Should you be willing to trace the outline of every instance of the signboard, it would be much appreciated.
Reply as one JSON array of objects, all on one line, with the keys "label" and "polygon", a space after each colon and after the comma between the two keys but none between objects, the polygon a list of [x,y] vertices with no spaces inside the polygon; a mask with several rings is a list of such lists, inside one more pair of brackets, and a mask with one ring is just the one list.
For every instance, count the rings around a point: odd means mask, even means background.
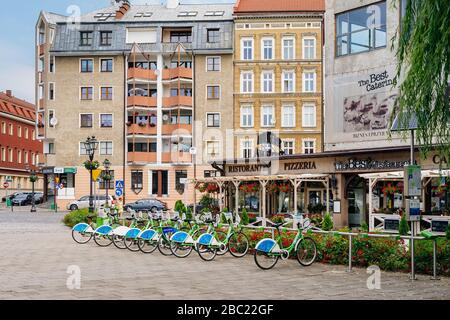
[{"label": "signboard", "polygon": [[115,183],[115,188],[118,189],[123,189],[124,187],[124,181],[122,180],[116,180]]},{"label": "signboard", "polygon": [[333,213],[341,213],[341,201],[339,200],[334,200],[333,203]]},{"label": "signboard", "polygon": [[43,174],[53,174],[54,172],[54,168],[52,167],[48,168],[45,168],[42,170]]},{"label": "signboard", "polygon": [[64,172],[64,168],[60,167],[55,167],[54,169],[54,173],[57,174],[63,174]]},{"label": "signboard", "polygon": [[121,197],[123,194],[123,189],[116,189],[115,191],[115,195],[119,197]]},{"label": "signboard", "polygon": [[96,170],[92,170],[92,177],[93,181],[97,181],[102,171],[103,170],[97,169]]},{"label": "signboard", "polygon": [[5,182],[4,181],[3,186],[5,189],[9,188],[9,182]]},{"label": "signboard", "polygon": [[8,182],[12,182],[12,177],[10,176],[6,176],[5,181]]},{"label": "signboard", "polygon": [[406,197],[421,196],[421,166],[413,165],[409,165],[404,168],[404,183],[405,187],[404,194]]},{"label": "signboard", "polygon": [[447,229],[449,222],[448,220],[436,220],[432,219],[431,222],[431,231],[434,232],[438,232],[445,233]]},{"label": "signboard", "polygon": [[399,224],[400,220],[399,219],[395,219],[385,218],[384,221],[384,230],[389,231],[398,231],[399,229]]},{"label": "signboard", "polygon": [[[77,173],[77,168],[71,167],[63,168],[65,167],[56,167],[53,169],[53,173],[58,174],[70,173],[75,174]],[[46,173],[52,173],[48,171],[51,169],[49,169],[43,172]]]},{"label": "signboard", "polygon": [[418,199],[406,199],[406,211],[407,219],[410,221],[420,221],[420,200]]},{"label": "signboard", "polygon": [[179,182],[180,180],[180,184],[187,184],[188,183],[188,179],[186,178],[180,178]]}]

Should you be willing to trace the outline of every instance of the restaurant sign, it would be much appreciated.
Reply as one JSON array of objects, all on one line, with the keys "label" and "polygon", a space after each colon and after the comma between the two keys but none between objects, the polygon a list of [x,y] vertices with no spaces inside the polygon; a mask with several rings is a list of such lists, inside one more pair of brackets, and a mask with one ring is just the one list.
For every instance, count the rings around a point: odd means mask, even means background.
[{"label": "restaurant sign", "polygon": [[335,171],[360,170],[369,170],[371,169],[378,170],[401,169],[410,164],[408,160],[400,160],[396,161],[384,160],[363,159],[350,158],[348,161],[339,161],[335,162]]},{"label": "restaurant sign", "polygon": [[229,166],[228,168],[228,172],[231,173],[243,173],[254,172],[258,172],[265,168],[270,168],[270,163],[268,164],[246,164]]}]

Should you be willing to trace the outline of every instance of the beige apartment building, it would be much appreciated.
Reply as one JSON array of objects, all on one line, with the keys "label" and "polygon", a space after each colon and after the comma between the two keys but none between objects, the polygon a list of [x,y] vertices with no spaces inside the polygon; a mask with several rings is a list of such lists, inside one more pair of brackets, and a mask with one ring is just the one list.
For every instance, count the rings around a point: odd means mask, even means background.
[{"label": "beige apartment building", "polygon": [[324,1],[309,2],[239,0],[236,5],[234,11],[235,32],[234,45],[234,106],[235,148],[236,158],[252,158],[256,156],[278,154],[278,149],[285,154],[308,154],[322,151],[323,138],[322,113],[322,46]]},{"label": "beige apartment building", "polygon": [[220,157],[225,147],[221,137],[232,127],[232,90],[222,90],[232,82],[232,62],[233,30],[232,5],[183,5],[174,0],[170,0],[164,5],[132,5],[127,1],[81,16],[79,23],[73,24],[68,17],[42,12],[36,27],[37,40],[36,53],[36,98],[39,114],[44,120],[38,123],[38,138],[44,142],[46,191],[50,197],[53,193],[53,182],[56,176],[64,187],[56,192],[59,207],[64,207],[69,202],[89,194],[89,173],[81,164],[88,158],[82,143],[89,136],[94,136],[101,142],[94,158],[102,163],[106,159],[111,160],[114,180],[107,182],[95,182],[98,194],[104,194],[107,187],[112,195],[116,180],[124,180],[123,196],[126,202],[151,198],[166,202],[170,209],[178,198],[192,204],[192,187],[183,183],[189,178],[217,175],[206,162],[211,158]]}]

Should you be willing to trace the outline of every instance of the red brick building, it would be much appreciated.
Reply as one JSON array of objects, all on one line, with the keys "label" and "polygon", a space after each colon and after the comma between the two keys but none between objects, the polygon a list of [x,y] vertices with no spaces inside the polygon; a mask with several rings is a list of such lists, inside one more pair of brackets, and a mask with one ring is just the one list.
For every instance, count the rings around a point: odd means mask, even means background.
[{"label": "red brick building", "polygon": [[[7,177],[11,177],[12,181],[8,189],[8,193],[19,191],[29,191],[32,187],[27,170],[27,168],[38,170],[39,163],[42,158],[43,150],[43,146],[42,142],[36,139],[36,114],[34,105],[13,96],[11,91],[7,90],[6,92],[0,92],[0,188],[2,197],[7,192],[2,184],[6,181]],[[42,190],[42,179],[39,179],[35,186],[36,190]]]}]

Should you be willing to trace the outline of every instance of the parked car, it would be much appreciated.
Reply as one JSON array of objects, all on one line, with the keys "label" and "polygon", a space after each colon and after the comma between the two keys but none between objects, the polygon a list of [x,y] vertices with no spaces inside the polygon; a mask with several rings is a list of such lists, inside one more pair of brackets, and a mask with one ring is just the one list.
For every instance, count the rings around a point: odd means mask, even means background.
[{"label": "parked car", "polygon": [[[80,209],[89,208],[89,196],[84,196],[79,199],[71,202],[67,204],[67,209],[71,211],[77,210]],[[94,197],[94,202],[95,206],[100,207],[100,206],[105,204],[106,202],[106,195],[98,195]],[[113,196],[108,195],[109,203],[112,203],[113,198],[111,197]]]},{"label": "parked car", "polygon": [[[197,215],[198,214],[201,213],[205,206],[197,202],[195,210]],[[214,199],[212,205],[214,209],[215,206],[216,210],[213,210],[214,213],[218,213],[216,211],[220,210],[219,209],[219,204],[218,200]],[[194,205],[192,204],[190,205],[187,206],[191,209],[192,213]]]},{"label": "parked car", "polygon": [[22,194],[25,192],[15,192],[7,196],[2,197],[2,202],[6,202],[7,197],[8,198],[12,200],[15,197],[20,194]]},{"label": "parked car", "polygon": [[12,201],[12,205],[15,206],[22,206],[31,204],[32,200],[32,194],[30,193],[23,193],[14,197],[14,198]]},{"label": "parked car", "polygon": [[44,201],[44,196],[43,192],[35,192],[35,204],[42,204]]},{"label": "parked car", "polygon": [[124,210],[126,211],[130,209],[137,211],[148,211],[155,212],[161,210],[167,210],[167,205],[163,202],[159,200],[155,199],[143,199],[135,201],[134,203],[129,203],[124,206]]}]

